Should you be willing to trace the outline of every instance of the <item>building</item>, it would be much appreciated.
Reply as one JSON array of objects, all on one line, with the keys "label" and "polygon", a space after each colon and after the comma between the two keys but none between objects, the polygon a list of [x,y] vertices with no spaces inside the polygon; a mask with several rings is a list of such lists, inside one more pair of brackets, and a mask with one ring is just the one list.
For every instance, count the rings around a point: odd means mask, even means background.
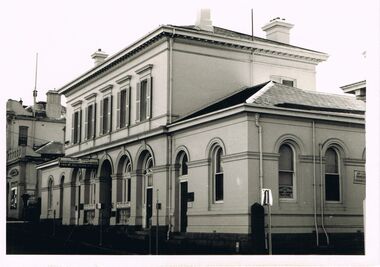
[{"label": "building", "polygon": [[340,87],[344,93],[347,93],[355,95],[358,100],[361,100],[366,101],[366,80],[362,80],[364,81],[361,81],[353,83],[346,85]]},{"label": "building", "polygon": [[24,204],[29,203],[31,208],[38,203],[37,180],[37,174],[36,165],[63,155],[63,147],[65,124],[65,110],[60,103],[61,96],[55,91],[52,90],[47,93],[47,102],[38,102],[34,105],[29,107],[23,105],[22,101],[8,100],[6,113],[7,117],[6,132],[6,140],[7,156],[6,160],[7,182],[7,217],[13,219],[22,219],[27,211],[24,207]]},{"label": "building", "polygon": [[293,25],[277,17],[262,28],[267,34],[267,39],[252,36],[213,26],[207,11],[203,11],[194,26],[163,25],[111,57],[100,50],[94,53],[95,67],[58,90],[67,98],[67,128],[72,128],[66,135],[66,157],[39,165],[41,176],[42,219],[52,218],[53,213],[63,224],[126,225],[131,229],[146,229],[152,223],[155,227],[157,212],[159,225],[168,232],[187,232],[205,234],[230,233],[248,236],[251,232],[251,206],[260,201],[262,188],[270,188],[273,194],[272,220],[274,233],[319,235],[314,233],[352,233],[363,230],[364,168],[364,102],[351,97],[316,92],[315,66],[328,58],[326,54],[289,44],[289,31]]}]

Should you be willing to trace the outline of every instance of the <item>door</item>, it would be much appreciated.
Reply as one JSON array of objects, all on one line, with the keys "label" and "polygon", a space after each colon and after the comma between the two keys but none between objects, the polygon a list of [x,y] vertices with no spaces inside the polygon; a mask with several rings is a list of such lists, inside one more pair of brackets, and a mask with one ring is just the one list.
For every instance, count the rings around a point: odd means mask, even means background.
[{"label": "door", "polygon": [[180,232],[186,232],[187,224],[187,205],[188,183],[186,182],[181,182],[180,185],[180,193],[181,191],[180,198]]},{"label": "door", "polygon": [[152,209],[153,189],[151,188],[147,188],[146,191],[146,226],[148,229],[151,224],[152,212],[153,211]]}]

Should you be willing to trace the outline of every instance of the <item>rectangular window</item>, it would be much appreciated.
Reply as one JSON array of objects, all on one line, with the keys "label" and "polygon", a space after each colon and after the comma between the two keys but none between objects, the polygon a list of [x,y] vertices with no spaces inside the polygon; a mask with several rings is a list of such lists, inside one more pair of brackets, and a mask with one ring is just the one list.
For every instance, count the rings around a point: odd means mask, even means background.
[{"label": "rectangular window", "polygon": [[152,77],[150,77],[143,80],[137,84],[136,105],[136,121],[143,121],[148,119],[151,118],[151,108],[152,102],[151,98],[152,92]]},{"label": "rectangular window", "polygon": [[75,144],[80,143],[81,141],[81,131],[82,115],[82,111],[80,110],[78,111],[76,111],[72,116],[72,143]]},{"label": "rectangular window", "polygon": [[118,92],[117,97],[117,129],[122,128],[129,125],[129,116],[130,112],[129,111],[130,93],[130,89],[131,88],[127,87]]},{"label": "rectangular window", "polygon": [[129,177],[127,180],[127,191],[128,189],[127,194],[127,202],[130,202],[131,200],[131,180]]},{"label": "rectangular window", "polygon": [[88,106],[86,110],[86,123],[85,121],[86,129],[86,139],[93,139],[95,136],[95,115],[96,117],[95,110],[95,104],[92,104]]},{"label": "rectangular window", "polygon": [[112,128],[112,96],[107,96],[109,97],[105,97],[101,102],[100,107],[101,105],[100,116],[100,134],[103,134],[110,133]]},{"label": "rectangular window", "polygon": [[141,121],[145,120],[147,115],[146,110],[147,101],[146,103],[147,89],[147,80],[145,80],[141,82],[141,97],[140,114],[140,119]]},{"label": "rectangular window", "polygon": [[340,192],[339,175],[335,174],[326,174],[325,177],[325,183],[326,183],[325,187],[326,201],[340,201]]},{"label": "rectangular window", "polygon": [[25,146],[27,145],[28,131],[28,127],[26,126],[19,126],[19,136],[18,145],[21,146]]},{"label": "rectangular window", "polygon": [[11,209],[17,209],[17,200],[18,196],[17,191],[17,187],[12,187],[14,188],[11,188],[10,206]]},{"label": "rectangular window", "polygon": [[215,201],[222,201],[223,199],[223,173],[219,173],[215,175]]},{"label": "rectangular window", "polygon": [[286,85],[292,87],[294,86],[294,81],[290,80],[283,79],[282,82],[283,85]]}]

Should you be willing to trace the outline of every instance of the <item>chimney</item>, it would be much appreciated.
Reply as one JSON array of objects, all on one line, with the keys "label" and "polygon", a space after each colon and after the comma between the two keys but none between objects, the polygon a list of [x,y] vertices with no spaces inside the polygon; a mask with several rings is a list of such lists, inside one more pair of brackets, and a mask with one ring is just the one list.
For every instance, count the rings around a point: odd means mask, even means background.
[{"label": "chimney", "polygon": [[61,113],[62,109],[61,104],[61,96],[57,91],[53,90],[49,90],[46,94],[47,96],[46,111],[46,115],[48,118],[57,119],[61,118]]},{"label": "chimney", "polygon": [[108,56],[109,55],[102,51],[101,51],[100,47],[96,52],[91,55],[91,56],[94,60],[94,65],[97,66],[104,62],[105,60]]},{"label": "chimney", "polygon": [[212,24],[210,12],[210,9],[202,9],[198,12],[196,22],[195,21],[195,26],[199,28],[201,30],[212,32],[214,31]]},{"label": "chimney", "polygon": [[290,39],[289,35],[290,29],[295,25],[286,22],[284,18],[280,19],[279,17],[272,19],[269,23],[262,27],[262,30],[266,32],[266,38],[269,40],[280,42],[287,44],[289,44],[289,39]]}]

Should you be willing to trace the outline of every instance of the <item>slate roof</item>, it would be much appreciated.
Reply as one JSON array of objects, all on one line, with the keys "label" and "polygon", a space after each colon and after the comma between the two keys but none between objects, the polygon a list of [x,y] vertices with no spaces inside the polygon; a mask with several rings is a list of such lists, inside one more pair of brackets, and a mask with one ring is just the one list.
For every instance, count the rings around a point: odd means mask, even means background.
[{"label": "slate roof", "polygon": [[64,148],[62,143],[55,141],[50,141],[50,142],[44,145],[35,151],[35,152],[40,154],[59,155],[63,155],[64,153]]},{"label": "slate roof", "polygon": [[[213,34],[217,34],[229,37],[246,40],[252,40],[252,35],[242,33],[223,28],[221,27],[213,26],[214,30]],[[324,53],[322,52],[292,45],[263,38],[255,36],[254,35],[254,40],[257,40],[262,42],[275,44],[289,47],[296,48],[308,51],[319,53]],[[200,30],[197,26],[193,25],[180,26],[174,25],[168,25],[170,26],[178,28],[188,29],[200,31],[204,30]],[[206,32],[208,31],[203,31]]]},{"label": "slate roof", "polygon": [[273,81],[269,81],[258,85],[240,90],[192,113],[180,119],[180,121],[187,119],[196,117],[237,105],[245,103],[260,107],[279,107],[294,110],[302,110],[321,111],[334,113],[365,114],[365,102],[357,99],[352,96],[325,93],[301,89],[284,85]]}]

